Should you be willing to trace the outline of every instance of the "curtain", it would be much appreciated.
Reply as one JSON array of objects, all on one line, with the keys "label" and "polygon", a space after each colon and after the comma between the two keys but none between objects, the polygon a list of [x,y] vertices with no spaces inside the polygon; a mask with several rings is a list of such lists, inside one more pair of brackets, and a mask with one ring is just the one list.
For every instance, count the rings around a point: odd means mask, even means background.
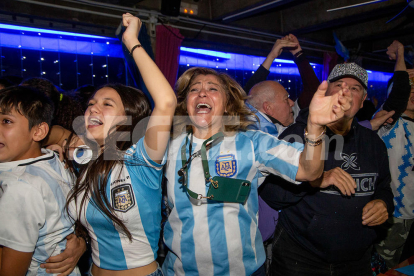
[{"label": "curtain", "polygon": [[158,25],[156,28],[156,63],[172,87],[174,88],[175,82],[176,82],[179,63],[180,49],[181,43],[184,38],[181,35],[178,29],[163,25]]}]

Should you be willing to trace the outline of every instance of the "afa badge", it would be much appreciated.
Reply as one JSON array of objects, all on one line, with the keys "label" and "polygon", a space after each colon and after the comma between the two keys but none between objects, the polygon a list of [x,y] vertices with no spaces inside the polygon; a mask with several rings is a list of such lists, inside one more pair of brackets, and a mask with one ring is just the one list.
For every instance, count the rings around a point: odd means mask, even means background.
[{"label": "afa badge", "polygon": [[231,177],[235,175],[237,171],[237,163],[233,154],[227,154],[229,155],[224,155],[218,156],[215,162],[216,169],[216,173],[220,176],[225,177]]},{"label": "afa badge", "polygon": [[123,212],[127,212],[130,209],[135,205],[135,201],[133,192],[132,188],[130,184],[124,184],[111,189],[112,199],[112,204],[113,208],[117,211]]}]

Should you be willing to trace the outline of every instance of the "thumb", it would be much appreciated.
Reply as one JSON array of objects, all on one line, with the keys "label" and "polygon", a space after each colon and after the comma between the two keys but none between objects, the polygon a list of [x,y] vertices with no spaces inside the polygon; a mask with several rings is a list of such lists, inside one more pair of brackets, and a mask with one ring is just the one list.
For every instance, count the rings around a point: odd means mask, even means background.
[{"label": "thumb", "polygon": [[369,202],[364,206],[363,211],[363,215],[367,213],[373,206],[373,202],[371,201]]},{"label": "thumb", "polygon": [[315,91],[315,96],[320,97],[324,97],[328,88],[328,84],[326,80],[322,82],[319,86],[316,92]]}]

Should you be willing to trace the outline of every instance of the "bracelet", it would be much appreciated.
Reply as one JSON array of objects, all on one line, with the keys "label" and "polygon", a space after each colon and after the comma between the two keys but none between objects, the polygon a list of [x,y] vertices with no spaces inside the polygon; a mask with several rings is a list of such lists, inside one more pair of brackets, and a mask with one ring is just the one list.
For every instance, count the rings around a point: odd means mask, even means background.
[{"label": "bracelet", "polygon": [[310,146],[315,147],[320,145],[321,143],[322,145],[322,139],[326,132],[326,127],[324,127],[324,129],[320,135],[314,139],[310,139],[307,137],[308,135],[307,129],[305,127],[304,138],[305,142]]},{"label": "bracelet", "polygon": [[297,58],[301,55],[303,54],[303,50],[301,50],[293,55],[295,56],[293,57]]},{"label": "bracelet", "polygon": [[140,44],[136,44],[138,45],[133,46],[130,52],[131,57],[133,55],[133,51],[137,48],[141,47],[143,45]]}]

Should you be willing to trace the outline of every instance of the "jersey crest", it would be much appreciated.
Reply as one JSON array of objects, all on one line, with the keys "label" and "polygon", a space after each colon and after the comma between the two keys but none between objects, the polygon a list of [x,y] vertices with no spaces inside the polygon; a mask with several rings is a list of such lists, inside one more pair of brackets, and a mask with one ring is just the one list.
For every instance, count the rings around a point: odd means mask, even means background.
[{"label": "jersey crest", "polygon": [[113,208],[117,211],[124,212],[126,212],[130,209],[135,205],[135,201],[133,192],[132,188],[130,184],[125,184],[113,188],[111,189],[112,197],[112,202]]},{"label": "jersey crest", "polygon": [[341,169],[345,170],[345,171],[351,168],[354,170],[360,170],[360,165],[359,167],[356,161],[357,161],[357,154],[355,153],[350,154],[350,155],[343,153],[341,153],[341,157],[343,160],[344,161],[342,165],[341,164]]},{"label": "jersey crest", "polygon": [[237,163],[233,154],[228,154],[226,155],[222,155],[218,156],[215,162],[216,169],[216,173],[220,176],[225,177],[231,177],[235,175],[237,171]]}]

